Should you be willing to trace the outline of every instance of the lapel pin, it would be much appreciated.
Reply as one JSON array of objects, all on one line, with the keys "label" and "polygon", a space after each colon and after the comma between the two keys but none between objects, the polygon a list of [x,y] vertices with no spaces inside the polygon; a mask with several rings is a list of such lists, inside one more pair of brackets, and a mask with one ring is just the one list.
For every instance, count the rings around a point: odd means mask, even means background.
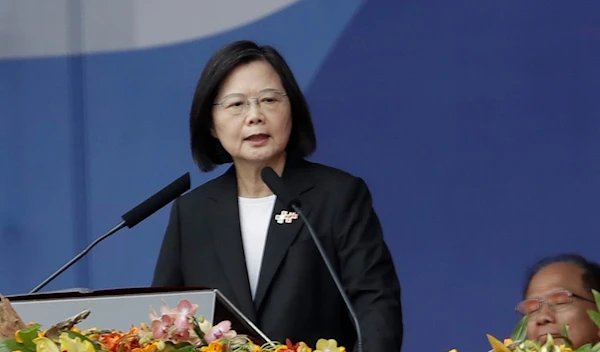
[{"label": "lapel pin", "polygon": [[292,223],[292,221],[298,218],[298,214],[295,212],[290,212],[283,210],[282,210],[280,214],[276,214],[275,216],[275,220],[276,220],[278,224],[288,223]]}]

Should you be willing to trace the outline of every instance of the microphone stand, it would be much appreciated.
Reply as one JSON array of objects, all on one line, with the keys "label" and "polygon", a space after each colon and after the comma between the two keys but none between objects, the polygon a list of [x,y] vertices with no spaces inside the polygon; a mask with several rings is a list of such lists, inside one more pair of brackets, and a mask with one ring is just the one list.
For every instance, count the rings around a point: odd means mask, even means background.
[{"label": "microphone stand", "polygon": [[59,269],[30,291],[29,294],[35,293],[44,287],[53,280],[59,275],[63,272],[70,267],[85,255],[94,247],[99,243],[108,237],[126,226],[126,222],[124,220],[106,233],[98,238],[76,256],[70,260]]},{"label": "microphone stand", "polygon": [[350,300],[346,294],[342,284],[338,278],[332,265],[329,260],[327,255],[322,245],[310,223],[300,208],[300,207],[293,203],[289,205],[299,216],[307,227],[308,230],[323,260],[341,295],[347,307],[355,326],[357,337],[357,352],[362,352],[363,350],[362,336],[358,319],[353,309]]}]

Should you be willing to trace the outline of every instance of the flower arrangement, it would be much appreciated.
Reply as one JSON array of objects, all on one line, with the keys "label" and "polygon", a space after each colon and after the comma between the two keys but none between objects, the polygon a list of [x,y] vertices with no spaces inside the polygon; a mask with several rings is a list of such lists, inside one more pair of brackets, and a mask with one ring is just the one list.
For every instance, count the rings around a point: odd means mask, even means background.
[{"label": "flower arrangement", "polygon": [[[600,352],[600,342],[594,345],[587,344],[574,349],[571,341],[568,336],[568,325],[563,325],[561,335],[564,344],[556,344],[552,335],[548,334],[547,338],[544,344],[540,345],[535,342],[526,338],[527,334],[527,327],[528,317],[526,314],[519,322],[513,331],[510,338],[506,339],[502,342],[493,336],[487,335],[488,340],[492,348],[489,352]],[[588,310],[588,315],[600,330],[600,293],[593,289],[592,291],[598,311],[592,310]],[[455,348],[449,352],[458,352]]]},{"label": "flower arrangement", "polygon": [[182,300],[176,308],[170,309],[164,301],[159,315],[151,308],[150,323],[132,327],[127,332],[94,328],[83,330],[78,329],[75,325],[89,315],[89,310],[45,330],[38,324],[32,323],[15,331],[14,338],[6,338],[0,341],[0,352],[346,352],[345,347],[338,347],[335,340],[319,339],[314,350],[303,342],[294,344],[288,340],[283,344],[278,342],[268,343],[261,346],[254,343],[248,336],[237,334],[228,320],[214,325],[203,317],[195,315],[198,307],[187,300]]}]

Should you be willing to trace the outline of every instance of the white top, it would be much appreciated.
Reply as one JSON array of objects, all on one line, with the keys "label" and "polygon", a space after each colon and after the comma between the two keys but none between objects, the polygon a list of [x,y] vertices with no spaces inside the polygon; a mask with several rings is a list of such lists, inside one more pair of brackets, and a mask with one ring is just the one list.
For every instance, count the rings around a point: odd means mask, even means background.
[{"label": "white top", "polygon": [[248,275],[253,299],[254,298],[259,277],[267,234],[275,202],[277,196],[273,195],[268,197],[258,198],[250,198],[238,197],[241,231]]}]

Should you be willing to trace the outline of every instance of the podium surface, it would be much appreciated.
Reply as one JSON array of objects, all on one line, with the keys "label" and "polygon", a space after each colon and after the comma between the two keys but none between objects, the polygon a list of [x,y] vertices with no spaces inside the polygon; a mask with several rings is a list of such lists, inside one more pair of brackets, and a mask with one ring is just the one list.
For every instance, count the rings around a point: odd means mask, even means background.
[{"label": "podium surface", "polygon": [[95,291],[90,291],[83,289],[75,291],[64,291],[27,295],[15,295],[7,297],[16,311],[25,323],[34,322],[40,324],[46,329],[55,324],[73,316],[85,310],[90,310],[92,314],[76,326],[81,329],[95,328],[104,329],[113,329],[125,332],[130,330],[133,325],[138,326],[142,323],[151,324],[150,315],[152,307],[158,315],[164,302],[173,310],[180,301],[185,299],[198,306],[196,316],[201,315],[214,324],[224,320],[231,320],[232,328],[240,334],[246,334],[258,343],[262,344],[270,341],[268,337],[233,305],[221,292],[215,289],[195,288],[162,289],[152,288],[130,288],[122,289]]}]

